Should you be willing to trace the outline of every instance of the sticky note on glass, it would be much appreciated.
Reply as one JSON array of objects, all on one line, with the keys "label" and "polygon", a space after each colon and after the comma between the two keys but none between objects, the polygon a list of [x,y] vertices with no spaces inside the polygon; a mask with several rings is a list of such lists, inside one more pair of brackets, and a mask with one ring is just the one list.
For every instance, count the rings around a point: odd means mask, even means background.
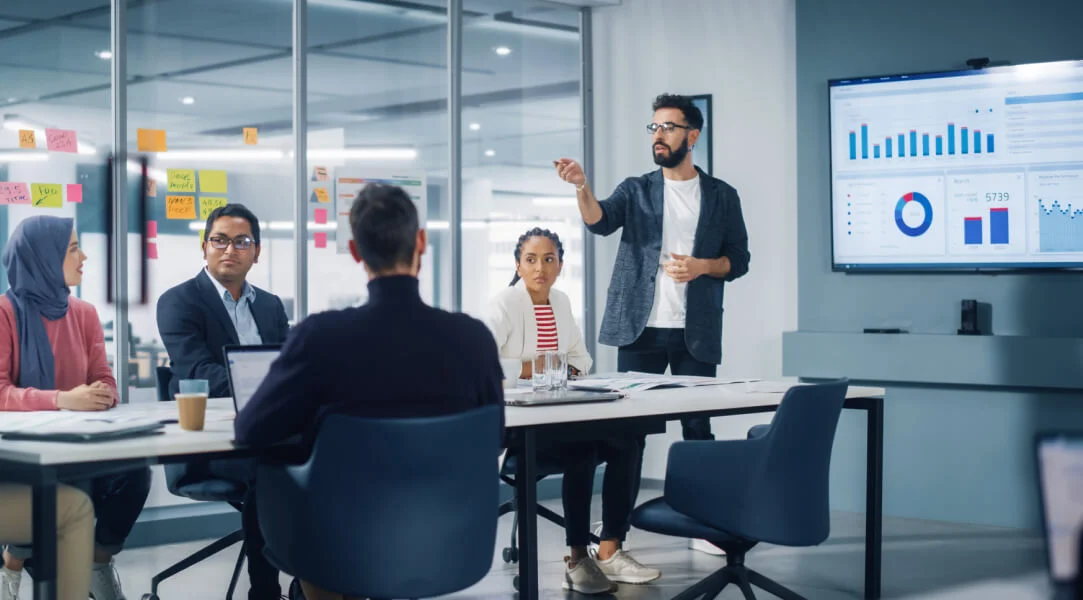
[{"label": "sticky note on glass", "polygon": [[200,198],[200,220],[205,221],[209,217],[212,212],[218,208],[225,206],[228,202],[227,198],[223,197],[207,197],[205,196]]},{"label": "sticky note on glass", "polygon": [[315,224],[326,224],[328,219],[328,214],[327,209],[317,208],[319,209],[315,209]]},{"label": "sticky note on glass", "polygon": [[146,196],[152,198],[157,197],[157,183],[155,179],[150,176],[146,181]]},{"label": "sticky note on glass", "polygon": [[48,151],[77,153],[77,133],[73,130],[51,129],[45,129]]},{"label": "sticky note on glass", "polygon": [[313,180],[316,181],[328,181],[329,177],[327,167],[319,166],[314,167]]},{"label": "sticky note on glass", "polygon": [[19,130],[19,138],[20,148],[28,149],[32,149],[36,148],[36,139],[34,130]]},{"label": "sticky note on glass", "polygon": [[330,198],[327,189],[321,187],[317,187],[314,191],[319,202],[322,203],[330,203]]},{"label": "sticky note on glass", "polygon": [[0,205],[23,204],[31,204],[31,196],[28,187],[26,183],[6,182],[0,182]]},{"label": "sticky note on glass", "polygon": [[83,197],[83,189],[81,184],[67,184],[67,201],[70,203],[82,203]]},{"label": "sticky note on glass", "polygon": [[243,128],[243,133],[244,141],[246,145],[256,145],[258,142],[258,128]]},{"label": "sticky note on glass", "polygon": [[328,237],[326,232],[317,232],[314,234],[315,248],[326,248],[327,246]]},{"label": "sticky note on glass", "polygon": [[166,207],[167,219],[176,220],[194,220],[197,218],[195,201],[195,196],[166,195]]},{"label": "sticky note on glass", "polygon": [[147,242],[147,259],[158,259],[158,250],[156,242]]},{"label": "sticky note on glass", "polygon": [[156,221],[147,221],[146,226],[146,234],[147,238],[158,238],[158,229]]},{"label": "sticky note on glass", "polygon": [[223,194],[228,193],[228,184],[226,171],[222,170],[200,170],[198,174],[199,176],[199,191],[202,193],[219,193]]},{"label": "sticky note on glass", "polygon": [[195,171],[182,169],[167,169],[168,191],[173,192],[195,192],[196,188]]},{"label": "sticky note on glass", "polygon": [[167,147],[166,134],[165,130],[151,129],[137,129],[137,143],[138,151],[143,152],[167,152]]},{"label": "sticky note on glass", "polygon": [[62,189],[62,184],[45,184],[31,183],[32,201],[33,206],[44,208],[59,208],[63,206]]}]

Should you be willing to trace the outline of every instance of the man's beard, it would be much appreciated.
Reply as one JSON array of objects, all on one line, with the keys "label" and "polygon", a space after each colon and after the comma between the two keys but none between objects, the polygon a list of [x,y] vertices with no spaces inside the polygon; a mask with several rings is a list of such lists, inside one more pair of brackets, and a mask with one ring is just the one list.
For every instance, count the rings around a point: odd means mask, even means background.
[{"label": "man's beard", "polygon": [[652,145],[652,153],[655,163],[661,167],[670,169],[675,168],[683,162],[689,151],[688,140],[687,135],[679,147],[674,150],[666,146],[670,151],[668,155],[665,155],[655,152],[655,145]]}]

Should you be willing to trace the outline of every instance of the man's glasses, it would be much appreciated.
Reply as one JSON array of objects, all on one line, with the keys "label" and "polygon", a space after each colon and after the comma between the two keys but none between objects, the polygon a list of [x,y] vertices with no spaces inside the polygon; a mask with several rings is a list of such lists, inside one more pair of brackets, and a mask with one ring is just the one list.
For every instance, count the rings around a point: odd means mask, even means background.
[{"label": "man's glasses", "polygon": [[692,127],[671,122],[657,123],[651,123],[647,124],[646,129],[652,134],[661,129],[664,133],[670,133],[678,128],[688,130],[695,129]]},{"label": "man's glasses", "polygon": [[250,249],[254,244],[254,240],[248,236],[242,236],[232,239],[221,236],[215,236],[207,239],[207,242],[214,248],[220,250],[226,250],[231,244],[237,250],[241,251]]}]

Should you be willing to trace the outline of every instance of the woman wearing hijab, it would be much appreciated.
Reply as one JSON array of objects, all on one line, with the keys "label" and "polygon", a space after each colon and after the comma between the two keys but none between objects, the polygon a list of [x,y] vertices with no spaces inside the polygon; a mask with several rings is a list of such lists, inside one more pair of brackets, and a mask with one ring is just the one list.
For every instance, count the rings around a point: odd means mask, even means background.
[{"label": "woman wearing hijab", "polygon": [[[80,285],[86,255],[80,250],[72,219],[36,215],[21,222],[10,237],[2,257],[9,279],[9,290],[0,299],[0,410],[13,411],[69,410],[92,411],[107,410],[116,404],[116,383],[108,364],[102,328],[95,307],[70,295],[69,287]],[[96,600],[125,600],[113,563],[113,556],[120,551],[143,507],[150,489],[149,467],[94,479],[86,484],[97,517],[90,592]],[[30,556],[30,548],[10,546],[3,553],[4,565],[0,579],[0,600],[15,600],[24,561]]]}]

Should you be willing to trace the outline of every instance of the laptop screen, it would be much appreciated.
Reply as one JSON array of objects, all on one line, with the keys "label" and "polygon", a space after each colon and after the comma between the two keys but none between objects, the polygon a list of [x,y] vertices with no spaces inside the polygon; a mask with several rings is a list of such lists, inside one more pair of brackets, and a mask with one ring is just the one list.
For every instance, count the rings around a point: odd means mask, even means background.
[{"label": "laptop screen", "polygon": [[271,365],[281,352],[281,346],[257,346],[247,347],[239,346],[225,349],[230,385],[236,409],[239,413],[253,396],[261,383],[269,372]]},{"label": "laptop screen", "polygon": [[1040,439],[1038,443],[1038,463],[1047,549],[1052,579],[1057,582],[1066,582],[1074,580],[1077,574],[1081,526],[1083,522],[1083,436],[1054,436]]}]

